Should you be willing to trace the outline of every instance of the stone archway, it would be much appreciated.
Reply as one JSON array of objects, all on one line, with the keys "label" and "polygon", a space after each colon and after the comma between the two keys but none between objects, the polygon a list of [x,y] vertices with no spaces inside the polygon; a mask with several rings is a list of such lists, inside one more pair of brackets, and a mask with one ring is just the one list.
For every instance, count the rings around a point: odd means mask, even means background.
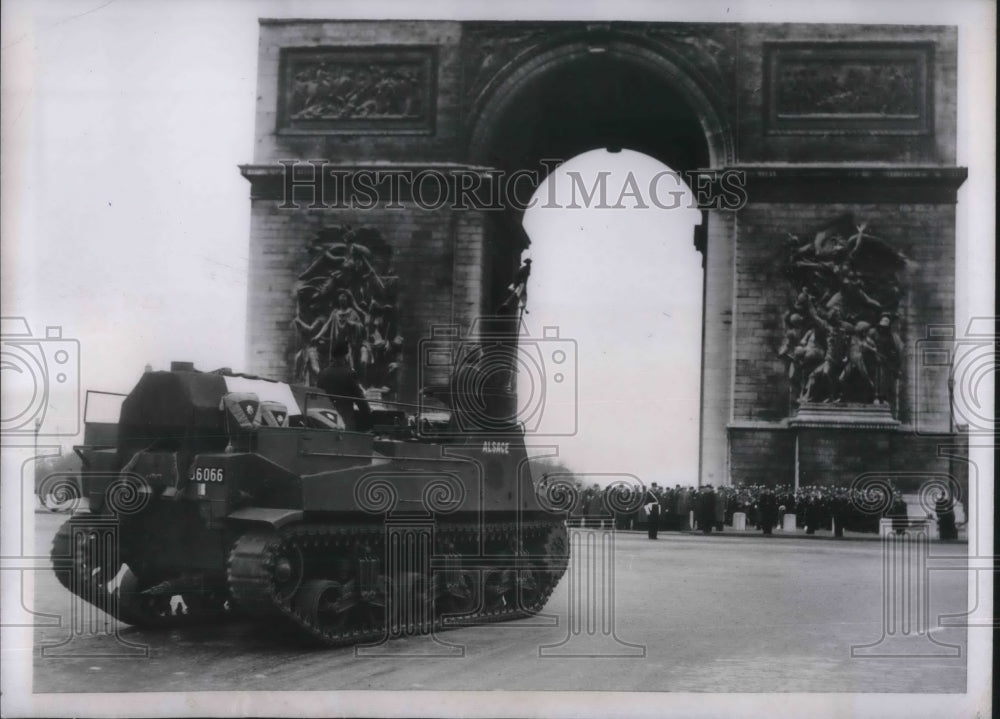
[{"label": "stone archway", "polygon": [[[848,484],[866,472],[949,471],[937,453],[937,437],[951,434],[947,368],[923,362],[920,343],[954,321],[956,198],[966,170],[955,166],[957,30],[948,27],[725,23],[338,21],[278,20],[261,22],[257,126],[254,162],[242,168],[252,187],[248,348],[250,371],[281,378],[290,375],[292,291],[309,255],[309,241],[327,225],[370,225],[382,232],[403,282],[400,291],[407,366],[420,368],[419,342],[441,324],[466,329],[490,308],[513,274],[524,239],[518,211],[442,204],[430,208],[392,178],[435,172],[453,200],[466,179],[534,169],[539,183],[548,170],[541,159],[565,159],[595,147],[618,146],[638,150],[680,171],[707,170],[741,178],[742,203],[726,206],[709,193],[702,234],[694,239],[705,255],[700,482]],[[891,422],[873,412],[822,412],[798,417],[790,403],[789,373],[778,352],[786,333],[782,318],[795,298],[782,270],[786,236],[809,233],[843,215],[852,215],[913,262],[898,324],[905,349],[899,403]],[[335,181],[324,187],[319,171],[289,183],[289,165],[317,158]],[[374,175],[378,202],[362,208],[354,201]],[[305,203],[287,202],[301,188]],[[416,376],[403,394],[416,392]]]},{"label": "stone archway", "polygon": [[[506,174],[536,169],[539,183],[555,166],[552,160],[565,160],[591,149],[604,147],[633,149],[657,159],[680,173],[720,170],[733,161],[733,136],[713,97],[716,89],[683,57],[669,47],[631,33],[595,28],[547,42],[513,60],[482,91],[470,114],[469,157],[472,163],[493,167]],[[729,405],[728,382],[720,381],[729,370],[728,364],[718,362],[728,341],[731,296],[726,267],[733,261],[730,219],[708,208],[693,240],[703,257],[703,358],[700,448],[700,475],[717,484],[725,477],[726,417],[717,409]],[[491,220],[487,229],[484,294],[490,305],[516,270],[520,254],[528,242],[521,228],[522,209],[514,206]],[[704,241],[711,234],[711,247]]]}]

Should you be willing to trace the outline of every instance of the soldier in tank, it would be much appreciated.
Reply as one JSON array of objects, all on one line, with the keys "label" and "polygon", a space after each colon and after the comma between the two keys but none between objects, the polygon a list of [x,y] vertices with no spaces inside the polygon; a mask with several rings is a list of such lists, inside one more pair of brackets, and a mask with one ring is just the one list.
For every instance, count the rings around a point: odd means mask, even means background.
[{"label": "soldier in tank", "polygon": [[346,341],[339,341],[333,346],[331,363],[319,374],[317,385],[324,393],[333,396],[333,403],[348,429],[354,431],[366,431],[370,424],[370,408],[356,374],[350,365],[349,355],[350,349]]},{"label": "soldier in tank", "polygon": [[389,344],[384,358],[385,366],[384,385],[387,389],[386,398],[390,400],[399,400],[405,371],[404,352],[404,341],[402,336],[396,335]]}]

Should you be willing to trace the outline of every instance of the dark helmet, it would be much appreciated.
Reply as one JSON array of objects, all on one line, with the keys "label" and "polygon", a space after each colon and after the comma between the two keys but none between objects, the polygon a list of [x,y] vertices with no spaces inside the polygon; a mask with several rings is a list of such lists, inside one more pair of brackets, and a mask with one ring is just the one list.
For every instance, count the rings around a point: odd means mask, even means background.
[{"label": "dark helmet", "polygon": [[343,341],[339,341],[335,343],[332,349],[332,356],[335,358],[342,358],[347,356],[349,352],[349,346],[347,342]]}]

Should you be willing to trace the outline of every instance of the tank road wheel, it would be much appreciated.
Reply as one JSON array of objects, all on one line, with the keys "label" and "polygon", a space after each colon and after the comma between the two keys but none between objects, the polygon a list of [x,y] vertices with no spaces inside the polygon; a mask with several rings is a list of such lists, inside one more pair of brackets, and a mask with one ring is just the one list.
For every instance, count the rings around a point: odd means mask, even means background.
[{"label": "tank road wheel", "polygon": [[272,615],[287,605],[302,583],[304,567],[302,553],[297,547],[287,545],[272,531],[250,530],[239,536],[233,546],[228,563],[228,579],[230,592],[239,610],[252,616],[265,617]]},{"label": "tank road wheel", "polygon": [[565,527],[561,524],[550,528],[545,535],[543,550],[544,558],[547,564],[557,570],[564,571],[568,563],[569,556],[568,535]]},{"label": "tank road wheel", "polygon": [[373,636],[385,631],[389,622],[389,611],[393,605],[391,599],[395,590],[393,581],[385,574],[382,559],[383,546],[376,541],[368,541],[360,547],[357,559],[357,569],[356,590],[360,613],[359,631],[363,634]]},{"label": "tank road wheel", "polygon": [[352,595],[351,588],[332,580],[311,580],[304,582],[292,601],[293,609],[297,615],[327,637],[333,639],[344,633],[350,626],[351,611],[356,605],[356,599]]},{"label": "tank road wheel", "polygon": [[434,587],[429,578],[418,572],[403,572],[393,586],[392,596],[393,604],[390,608],[390,624],[394,633],[417,634],[429,631],[434,618]]},{"label": "tank road wheel", "polygon": [[444,619],[445,625],[461,616],[473,614],[481,610],[482,596],[480,574],[471,570],[463,569],[447,570],[443,573],[437,599],[435,605],[435,615]]},{"label": "tank road wheel", "polygon": [[304,559],[301,549],[296,545],[283,544],[274,554],[271,565],[274,595],[279,602],[286,603],[296,594],[303,582],[304,574]]},{"label": "tank road wheel", "polygon": [[543,596],[539,579],[539,572],[521,568],[517,573],[515,582],[516,588],[517,610],[535,614],[541,607]]},{"label": "tank road wheel", "polygon": [[516,582],[513,570],[496,570],[487,574],[485,580],[485,614],[493,616],[514,610],[516,602],[514,592]]}]

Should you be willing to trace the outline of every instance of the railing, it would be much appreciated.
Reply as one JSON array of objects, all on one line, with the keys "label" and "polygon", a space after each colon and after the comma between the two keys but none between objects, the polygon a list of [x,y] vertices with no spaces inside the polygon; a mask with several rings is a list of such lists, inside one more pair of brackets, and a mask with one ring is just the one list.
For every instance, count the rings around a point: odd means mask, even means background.
[{"label": "railing", "polygon": [[375,400],[370,400],[364,397],[350,396],[326,393],[319,390],[307,390],[305,394],[306,401],[303,410],[303,414],[307,414],[309,401],[310,396],[325,397],[336,400],[344,400],[354,402],[358,402],[363,401],[372,404],[376,402],[383,405],[392,405],[402,408],[412,408],[417,410],[426,409],[423,405],[383,399]]}]

